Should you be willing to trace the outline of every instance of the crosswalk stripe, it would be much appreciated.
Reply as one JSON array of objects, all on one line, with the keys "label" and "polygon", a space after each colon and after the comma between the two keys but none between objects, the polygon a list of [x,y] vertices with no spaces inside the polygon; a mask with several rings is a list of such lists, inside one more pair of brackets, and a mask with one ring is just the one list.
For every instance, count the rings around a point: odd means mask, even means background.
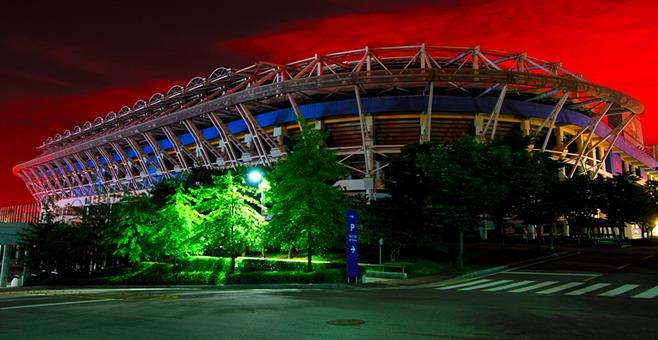
[{"label": "crosswalk stripe", "polygon": [[554,293],[568,289],[584,284],[584,282],[571,282],[550,288],[537,292],[535,293],[540,294],[549,294]]},{"label": "crosswalk stripe", "polygon": [[525,281],[521,281],[508,284],[491,288],[486,289],[483,291],[494,292],[509,289],[529,284],[535,282],[534,280],[523,280]]},{"label": "crosswalk stripe", "polygon": [[465,291],[478,289],[490,287],[511,282],[513,280],[497,280],[499,281],[490,282],[468,287],[458,289],[464,291]]},{"label": "crosswalk stripe", "polygon": [[489,279],[481,279],[479,280],[471,281],[464,283],[457,284],[443,287],[438,287],[437,289],[441,290],[445,290],[450,289],[459,288],[468,286],[482,283],[492,281]]},{"label": "crosswalk stripe", "polygon": [[606,287],[610,285],[610,283],[597,283],[577,290],[566,293],[565,295],[569,295],[576,296],[581,295]]},{"label": "crosswalk stripe", "polygon": [[649,299],[658,296],[658,286],[656,286],[654,287],[649,289],[639,294],[632,296],[632,298],[640,298]]},{"label": "crosswalk stripe", "polygon": [[617,288],[598,294],[598,296],[613,297],[624,293],[639,287],[639,285],[635,284],[625,284]]},{"label": "crosswalk stripe", "polygon": [[523,287],[516,289],[510,291],[510,292],[519,293],[541,288],[547,286],[557,283],[557,281],[544,281],[546,282],[542,282],[529,286]]}]

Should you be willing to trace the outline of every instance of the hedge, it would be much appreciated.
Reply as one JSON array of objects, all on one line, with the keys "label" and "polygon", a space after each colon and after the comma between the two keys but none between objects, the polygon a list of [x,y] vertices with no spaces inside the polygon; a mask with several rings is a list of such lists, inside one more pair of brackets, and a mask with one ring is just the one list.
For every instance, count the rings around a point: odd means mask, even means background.
[{"label": "hedge", "polygon": [[227,277],[227,283],[236,284],[270,284],[287,283],[333,283],[344,282],[345,278],[345,272],[340,269],[324,269],[312,272],[294,271],[261,271],[243,272],[231,274]]},{"label": "hedge", "polygon": [[[281,260],[273,259],[242,259],[239,267],[239,271],[244,273],[249,272],[272,271],[305,271],[307,267],[307,261],[301,261]],[[313,262],[313,270],[335,269],[342,268],[344,264],[329,262],[318,262],[320,263]]]}]

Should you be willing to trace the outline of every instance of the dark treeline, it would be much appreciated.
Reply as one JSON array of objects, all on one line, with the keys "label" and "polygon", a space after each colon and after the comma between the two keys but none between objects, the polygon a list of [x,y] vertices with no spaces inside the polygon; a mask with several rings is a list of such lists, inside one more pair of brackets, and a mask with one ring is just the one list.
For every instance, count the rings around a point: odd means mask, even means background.
[{"label": "dark treeline", "polygon": [[516,221],[527,233],[529,225],[538,234],[554,234],[559,225],[568,224],[571,235],[590,236],[602,228],[613,228],[621,239],[628,224],[637,224],[648,236],[657,218],[658,184],[651,181],[640,185],[640,178],[630,174],[593,179],[587,173],[566,179],[564,164],[551,158],[547,153],[529,152],[531,142],[515,136],[503,141],[481,141],[469,136],[446,142],[409,145],[391,160],[385,175],[386,197],[370,202],[359,196],[349,196],[331,184],[345,175],[345,168],[337,164],[335,154],[323,147],[326,133],[307,127],[296,140],[287,158],[270,169],[261,169],[268,181],[249,183],[246,168],[226,171],[197,169],[177,179],[165,180],[154,186],[148,195],[126,196],[117,204],[86,207],[79,210],[80,223],[68,225],[51,221],[33,225],[22,234],[22,245],[27,251],[27,263],[31,268],[68,274],[86,274],[110,270],[144,261],[172,261],[194,255],[230,256],[233,268],[237,256],[248,254],[264,254],[269,251],[307,254],[309,272],[312,254],[342,253],[344,225],[343,213],[350,206],[358,211],[365,259],[372,259],[380,238],[385,240],[386,257],[392,261],[411,256],[418,257],[445,252],[452,244],[456,244],[455,265],[463,266],[463,241],[476,238],[484,226],[493,224],[492,240],[504,244],[510,221]]}]

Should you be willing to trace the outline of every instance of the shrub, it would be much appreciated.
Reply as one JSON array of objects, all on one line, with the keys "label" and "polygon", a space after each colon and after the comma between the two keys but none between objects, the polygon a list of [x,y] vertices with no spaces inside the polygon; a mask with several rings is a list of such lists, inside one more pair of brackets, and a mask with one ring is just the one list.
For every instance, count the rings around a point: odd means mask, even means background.
[{"label": "shrub", "polygon": [[291,271],[257,271],[236,273],[228,276],[227,283],[238,284],[262,284],[293,283],[332,283],[343,282],[345,277],[344,271],[340,269],[325,269],[313,272]]},{"label": "shrub", "polygon": [[[272,259],[242,259],[240,267],[240,272],[246,273],[247,272],[274,271],[304,271],[307,265],[305,261],[296,261]],[[314,262],[313,265],[314,269],[322,270],[327,269],[335,269],[344,266],[343,264],[333,263],[320,263]]]},{"label": "shrub", "polygon": [[184,271],[228,271],[230,266],[230,258],[217,257],[207,256],[193,256],[181,260],[176,264],[177,270]]}]

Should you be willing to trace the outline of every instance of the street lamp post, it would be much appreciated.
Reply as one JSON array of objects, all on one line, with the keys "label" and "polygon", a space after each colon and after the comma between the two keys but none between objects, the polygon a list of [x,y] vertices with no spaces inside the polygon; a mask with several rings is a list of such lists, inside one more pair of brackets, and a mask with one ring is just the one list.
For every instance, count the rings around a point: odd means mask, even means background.
[{"label": "street lamp post", "polygon": [[255,168],[248,171],[247,176],[247,180],[249,183],[258,187],[260,194],[261,215],[265,216],[266,210],[265,212],[264,199],[264,192],[270,187],[267,181],[264,177],[262,171]]}]

